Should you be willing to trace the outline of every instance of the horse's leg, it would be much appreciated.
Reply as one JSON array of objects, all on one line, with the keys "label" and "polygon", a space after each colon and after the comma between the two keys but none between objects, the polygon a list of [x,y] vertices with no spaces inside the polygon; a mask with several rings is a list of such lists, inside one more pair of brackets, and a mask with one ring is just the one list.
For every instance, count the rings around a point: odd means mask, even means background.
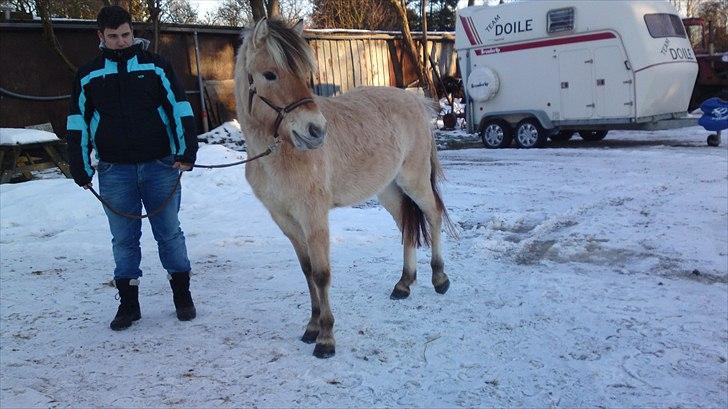
[{"label": "horse's leg", "polygon": [[[402,299],[407,298],[410,294],[410,286],[416,279],[416,248],[414,242],[411,238],[403,236],[403,257],[404,261],[401,279],[396,284],[390,296],[391,299]],[[404,193],[395,183],[391,183],[382,192],[378,194],[379,201],[382,205],[393,217],[400,231],[403,232],[402,219],[402,201],[404,197]]]},{"label": "horse's leg", "polygon": [[319,330],[314,351],[314,355],[319,358],[327,358],[335,355],[335,341],[333,333],[334,318],[330,308],[328,292],[331,279],[329,256],[329,248],[328,209],[319,211],[309,211],[301,222],[301,226],[306,239],[313,280],[318,297],[320,310],[319,321]]},{"label": "horse's leg", "polygon": [[443,295],[449,288],[450,283],[448,277],[444,271],[444,263],[442,255],[441,242],[441,232],[443,217],[443,210],[438,205],[437,195],[431,183],[428,172],[426,178],[421,172],[417,174],[408,176],[408,171],[400,173],[397,179],[397,184],[401,187],[405,194],[411,198],[423,212],[430,226],[432,257],[431,255],[432,282],[436,292]]},{"label": "horse's leg", "polygon": [[287,214],[271,211],[271,214],[274,220],[286,236],[292,243],[308,285],[311,302],[311,316],[301,340],[306,343],[314,343],[319,333],[319,320],[320,310],[317,290],[313,279],[312,270],[307,248],[302,229],[298,223],[291,217]]}]

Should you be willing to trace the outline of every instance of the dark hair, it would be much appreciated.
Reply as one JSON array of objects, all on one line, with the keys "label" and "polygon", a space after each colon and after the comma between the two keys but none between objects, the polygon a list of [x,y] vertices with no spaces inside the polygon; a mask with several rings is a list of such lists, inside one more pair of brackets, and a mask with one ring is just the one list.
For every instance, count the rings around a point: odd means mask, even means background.
[{"label": "dark hair", "polygon": [[123,8],[117,5],[103,7],[99,12],[97,18],[98,29],[103,32],[105,28],[115,29],[124,24],[124,23],[128,23],[131,28],[132,22],[130,14]]}]

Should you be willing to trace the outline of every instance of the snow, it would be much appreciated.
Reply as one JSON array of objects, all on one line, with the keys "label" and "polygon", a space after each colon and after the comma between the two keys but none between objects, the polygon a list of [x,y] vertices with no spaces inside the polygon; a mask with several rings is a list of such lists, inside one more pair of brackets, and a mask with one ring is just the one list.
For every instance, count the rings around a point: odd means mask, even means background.
[{"label": "snow", "polygon": [[233,120],[224,123],[211,131],[198,135],[198,141],[213,144],[219,144],[227,147],[232,150],[243,151],[245,150],[245,142],[239,124],[237,120]]},{"label": "snow", "polygon": [[14,145],[18,144],[23,145],[28,144],[48,142],[59,141],[58,136],[51,132],[33,129],[13,128],[0,128],[0,145]]},{"label": "snow", "polygon": [[[184,175],[181,217],[194,270],[192,290],[199,316],[191,322],[178,322],[148,223],[144,222],[141,300],[143,318],[126,331],[114,332],[107,327],[116,310],[115,289],[109,286],[113,262],[106,218],[96,199],[68,179],[46,179],[0,186],[0,399],[3,407],[520,407],[727,407],[728,396],[728,149],[706,147],[707,132],[698,127],[658,132],[612,132],[601,143],[566,142],[535,150],[474,148],[439,152],[448,179],[442,186],[444,200],[459,229],[459,239],[445,236],[446,269],[452,284],[447,295],[437,295],[430,284],[428,251],[419,251],[419,279],[407,300],[393,301],[388,297],[402,270],[400,239],[392,219],[374,200],[331,212],[332,304],[338,353],[327,361],[312,357],[313,346],[299,342],[310,313],[308,291],[291,246],[250,191],[242,168],[197,169]],[[230,163],[246,156],[222,145],[202,144],[198,163]]]}]

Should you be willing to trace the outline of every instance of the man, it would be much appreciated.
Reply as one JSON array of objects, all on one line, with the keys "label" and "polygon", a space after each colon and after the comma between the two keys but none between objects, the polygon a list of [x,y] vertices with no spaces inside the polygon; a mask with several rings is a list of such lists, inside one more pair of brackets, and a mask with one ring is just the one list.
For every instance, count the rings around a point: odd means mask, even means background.
[{"label": "man", "polygon": [[[196,160],[197,143],[192,109],[169,63],[161,57],[144,49],[150,41],[133,38],[130,13],[118,6],[106,6],[97,16],[100,54],[80,69],[75,77],[67,125],[67,139],[70,168],[76,183],[85,189],[91,189],[93,172],[90,157],[93,148],[96,154],[100,194],[112,208],[122,213],[141,215],[142,203],[148,212],[162,209],[149,218],[162,265],[167,271],[173,293],[173,299],[178,319],[184,321],[195,318],[196,312],[189,289],[191,267],[178,217],[181,193],[177,184],[179,172],[190,170]],[[115,263],[114,282],[121,298],[117,314],[109,326],[114,330],[123,330],[141,317],[138,299],[141,253],[140,245],[141,220],[120,216],[104,205],[112,236],[112,246]]]}]

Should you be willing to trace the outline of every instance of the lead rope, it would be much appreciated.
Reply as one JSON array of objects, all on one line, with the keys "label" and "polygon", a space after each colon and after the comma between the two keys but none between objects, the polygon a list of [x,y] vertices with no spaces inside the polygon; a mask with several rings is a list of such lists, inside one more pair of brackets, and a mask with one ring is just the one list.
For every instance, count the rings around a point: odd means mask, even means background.
[{"label": "lead rope", "polygon": [[[205,168],[209,169],[230,167],[244,164],[271,154],[277,150],[281,142],[278,133],[281,124],[286,115],[304,104],[314,102],[312,98],[303,98],[284,107],[279,107],[266,98],[258,94],[254,85],[252,76],[249,73],[248,78],[249,84],[248,113],[251,114],[253,98],[256,95],[267,105],[278,114],[273,126],[273,133],[274,141],[266,149],[263,153],[254,156],[245,160],[226,164],[212,165],[193,165],[194,168]],[[88,187],[91,192],[104,206],[117,215],[131,219],[142,219],[151,217],[162,211],[169,204],[179,187],[183,171],[180,171],[173,189],[160,206],[152,211],[141,215],[127,213],[117,210],[99,195],[93,187]]]},{"label": "lead rope", "polygon": [[[107,208],[112,212],[120,216],[131,219],[136,219],[140,220],[146,218],[152,217],[162,211],[170,202],[178,189],[180,185],[182,176],[184,172],[180,171],[173,189],[160,206],[152,211],[142,215],[126,213],[116,209],[100,196],[93,187],[89,187],[89,189],[94,196]],[[215,165],[193,165],[194,168],[205,168],[209,169],[230,167],[250,162],[273,153],[277,148],[277,144],[275,143],[268,146],[266,150],[262,153],[254,156],[245,160],[232,163]]]}]

